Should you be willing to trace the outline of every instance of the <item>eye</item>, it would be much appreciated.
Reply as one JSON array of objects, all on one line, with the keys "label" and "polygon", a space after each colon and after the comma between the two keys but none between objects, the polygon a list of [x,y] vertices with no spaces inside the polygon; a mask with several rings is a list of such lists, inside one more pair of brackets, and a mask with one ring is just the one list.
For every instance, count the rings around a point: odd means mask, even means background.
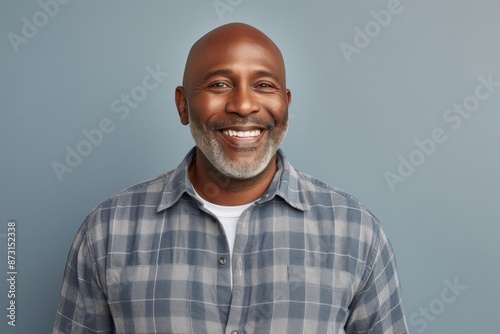
[{"label": "eye", "polygon": [[257,84],[254,86],[258,89],[266,91],[273,90],[277,89],[276,88],[276,86],[271,83],[267,82],[261,82]]},{"label": "eye", "polygon": [[229,87],[226,83],[222,82],[215,82],[210,85],[210,87],[217,88],[225,88]]}]

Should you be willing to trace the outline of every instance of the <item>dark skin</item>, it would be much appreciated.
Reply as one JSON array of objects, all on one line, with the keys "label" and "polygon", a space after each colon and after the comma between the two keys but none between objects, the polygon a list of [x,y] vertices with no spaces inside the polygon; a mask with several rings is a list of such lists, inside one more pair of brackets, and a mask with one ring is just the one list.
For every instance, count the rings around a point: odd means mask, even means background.
[{"label": "dark skin", "polygon": [[[176,88],[175,99],[180,118],[182,124],[187,125],[190,121],[200,125],[203,133],[217,141],[225,158],[243,165],[263,159],[267,144],[285,128],[288,118],[288,108],[291,102],[291,92],[286,87],[285,67],[281,53],[276,45],[262,32],[250,26],[239,23],[233,23],[216,28],[204,36],[193,45],[188,57],[184,74],[183,85]],[[229,206],[241,205],[257,200],[265,193],[277,170],[276,155],[273,156],[262,172],[255,176],[245,179],[231,178],[221,173],[197,146],[196,157],[189,170],[189,176],[192,184],[200,196],[215,204]],[[250,137],[228,136],[226,131],[256,132],[260,134]],[[233,123],[234,119],[245,120],[245,123]]]}]

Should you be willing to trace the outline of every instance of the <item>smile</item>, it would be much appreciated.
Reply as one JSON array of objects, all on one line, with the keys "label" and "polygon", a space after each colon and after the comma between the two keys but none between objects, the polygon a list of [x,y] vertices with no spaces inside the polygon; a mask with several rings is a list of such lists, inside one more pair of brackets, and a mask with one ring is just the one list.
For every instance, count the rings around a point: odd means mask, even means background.
[{"label": "smile", "polygon": [[247,151],[253,151],[257,149],[265,139],[268,132],[266,129],[253,127],[235,127],[233,128],[225,128],[218,131],[219,135],[223,142],[227,145],[233,150],[235,150],[241,153],[242,150]]},{"label": "smile", "polygon": [[252,138],[257,137],[263,132],[260,129],[248,131],[240,131],[228,129],[225,129],[221,131],[224,135],[232,137],[245,138]]}]

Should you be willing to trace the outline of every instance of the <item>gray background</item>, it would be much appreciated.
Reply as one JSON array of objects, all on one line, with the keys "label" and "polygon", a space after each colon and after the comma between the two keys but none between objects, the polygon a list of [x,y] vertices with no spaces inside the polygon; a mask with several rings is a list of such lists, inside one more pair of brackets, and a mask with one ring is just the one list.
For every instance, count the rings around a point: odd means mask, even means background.
[{"label": "gray background", "polygon": [[[198,37],[220,24],[236,21],[251,23],[268,34],[281,48],[287,64],[288,85],[293,93],[290,130],[282,148],[296,167],[356,196],[380,219],[396,251],[406,311],[412,333],[497,333],[500,307],[498,220],[499,191],[500,87],[479,90],[490,95],[460,124],[443,119],[452,104],[471,103],[481,75],[500,83],[499,2],[495,0],[469,1],[401,0],[398,6],[394,1],[299,1],[221,0],[226,10],[218,13],[212,0],[170,1],[72,1],[45,15],[38,1],[0,2],[0,70],[1,196],[0,239],[1,255],[6,253],[7,221],[17,220],[17,327],[7,326],[7,286],[5,278],[0,279],[0,333],[49,333],[53,322],[65,262],[71,242],[88,211],[121,189],[176,167],[193,143],[188,129],[180,124],[173,100],[174,88],[180,83],[187,50]],[[86,138],[81,131],[95,129],[106,117],[113,123],[113,131],[107,134],[77,166],[57,179],[52,163],[66,164],[67,146],[74,149]],[[112,110],[111,104],[123,94],[138,93],[148,66],[170,74],[125,116]],[[347,58],[341,50],[342,42],[355,46],[355,27],[372,29],[369,43]],[[397,175],[401,157],[419,164],[391,188],[384,175],[387,171]],[[415,140],[426,140],[437,127],[447,139],[426,154],[420,152]],[[16,47],[10,40],[14,34],[23,37],[23,16],[31,23],[38,19],[38,31]],[[384,26],[376,22],[371,11],[379,12],[392,4],[396,12]],[[0,260],[1,277],[7,276],[6,255]]]}]

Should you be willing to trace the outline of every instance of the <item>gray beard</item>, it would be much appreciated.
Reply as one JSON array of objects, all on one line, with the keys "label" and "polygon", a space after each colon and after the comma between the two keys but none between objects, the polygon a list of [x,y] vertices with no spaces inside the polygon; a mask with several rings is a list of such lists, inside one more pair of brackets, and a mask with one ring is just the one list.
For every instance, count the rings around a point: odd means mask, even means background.
[{"label": "gray beard", "polygon": [[[261,160],[247,163],[239,163],[228,159],[225,155],[222,147],[212,133],[205,133],[200,125],[191,119],[189,123],[192,136],[197,146],[210,162],[219,172],[228,177],[241,180],[249,179],[257,176],[264,171],[271,161],[286,135],[288,123],[284,124],[285,130],[278,133],[277,138],[269,136],[264,155]],[[274,129],[278,131],[281,129]]]}]

